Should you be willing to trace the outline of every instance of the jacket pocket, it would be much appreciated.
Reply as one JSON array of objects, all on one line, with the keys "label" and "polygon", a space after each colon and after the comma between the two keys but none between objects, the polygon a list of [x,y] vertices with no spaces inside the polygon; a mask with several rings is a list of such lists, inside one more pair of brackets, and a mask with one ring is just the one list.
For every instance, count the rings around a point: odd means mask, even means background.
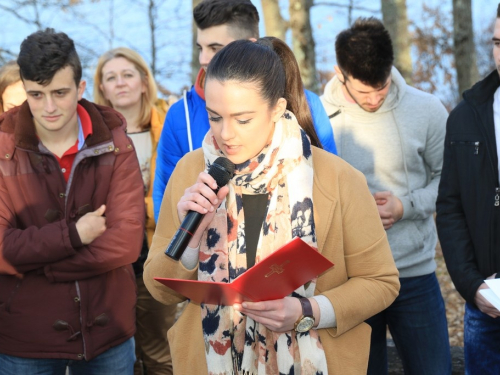
[{"label": "jacket pocket", "polygon": [[327,358],[328,374],[356,375],[362,375],[367,373],[367,369],[370,347],[371,328],[367,323],[363,322],[348,331],[336,337],[332,336],[329,330],[324,329],[318,330],[321,342]]},{"label": "jacket pocket", "polygon": [[387,234],[393,256],[396,263],[399,267],[406,265],[408,257],[413,257],[420,253],[424,247],[424,236],[421,230],[419,229],[415,220],[400,220],[391,228],[387,230]]},{"label": "jacket pocket", "polygon": [[203,336],[201,311],[200,306],[189,302],[182,312],[179,318],[169,330],[167,333],[174,372],[176,374],[193,374],[206,373],[207,366],[205,356],[205,342]]},{"label": "jacket pocket", "polygon": [[471,155],[479,155],[480,151],[482,151],[483,145],[481,141],[477,140],[470,141],[468,140],[452,140],[451,142],[450,140],[450,145],[454,147],[464,147],[464,152],[468,153],[470,148],[470,151]]},{"label": "jacket pocket", "polygon": [[131,265],[127,265],[122,267],[123,270],[127,275],[130,279],[132,283],[132,285],[135,291],[136,297],[138,293],[136,277],[134,273],[131,268],[132,267]]},{"label": "jacket pocket", "polygon": [[22,283],[23,279],[13,278],[15,277],[8,277],[11,279],[7,282],[1,281],[4,285],[5,289],[1,287],[2,291],[0,297],[0,308],[3,308],[6,312],[10,313],[11,308],[12,304],[16,297],[19,289]]},{"label": "jacket pocket", "polygon": [[450,150],[454,157],[456,167],[459,174],[460,185],[462,186],[464,196],[476,196],[476,190],[480,184],[477,182],[484,182],[485,177],[491,175],[491,165],[488,161],[487,150],[487,146],[483,139],[476,134],[460,134],[454,136],[450,141]]}]

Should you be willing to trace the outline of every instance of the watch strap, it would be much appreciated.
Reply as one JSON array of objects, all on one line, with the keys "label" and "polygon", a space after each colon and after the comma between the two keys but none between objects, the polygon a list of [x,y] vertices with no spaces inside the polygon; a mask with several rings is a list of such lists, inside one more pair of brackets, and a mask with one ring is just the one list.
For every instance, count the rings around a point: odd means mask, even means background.
[{"label": "watch strap", "polygon": [[313,311],[311,303],[308,298],[300,298],[299,300],[301,304],[302,308],[302,315],[304,316],[308,316],[313,318]]}]

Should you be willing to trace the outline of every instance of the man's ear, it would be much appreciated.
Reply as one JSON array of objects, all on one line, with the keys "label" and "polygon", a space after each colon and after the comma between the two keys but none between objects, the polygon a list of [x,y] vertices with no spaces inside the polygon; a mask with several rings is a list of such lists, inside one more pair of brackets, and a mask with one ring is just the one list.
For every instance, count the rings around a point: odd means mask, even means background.
[{"label": "man's ear", "polygon": [[334,67],[335,73],[339,80],[343,83],[345,82],[345,78],[341,70],[338,65],[335,65]]},{"label": "man's ear", "polygon": [[250,41],[255,42],[257,41],[257,39],[252,37],[253,38],[249,38]]},{"label": "man's ear", "polygon": [[79,84],[77,89],[78,93],[78,101],[82,99],[84,91],[85,91],[86,86],[86,82],[85,80],[81,80]]},{"label": "man's ear", "polygon": [[277,122],[281,118],[285,111],[287,106],[287,100],[283,98],[279,98],[272,112],[272,120],[273,122]]}]

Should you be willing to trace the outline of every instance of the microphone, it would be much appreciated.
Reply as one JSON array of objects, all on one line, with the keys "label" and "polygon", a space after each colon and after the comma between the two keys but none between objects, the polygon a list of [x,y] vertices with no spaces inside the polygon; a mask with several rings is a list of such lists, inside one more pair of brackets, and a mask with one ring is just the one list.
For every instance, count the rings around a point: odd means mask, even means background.
[{"label": "microphone", "polygon": [[[173,259],[178,261],[182,255],[200,224],[203,218],[204,214],[194,211],[188,211],[180,227],[176,232],[165,252],[165,254]],[[213,191],[217,193],[221,187],[225,186],[233,176],[234,174],[235,165],[228,159],[223,157],[219,157],[209,166],[208,174],[213,177],[217,184],[217,189]]]}]

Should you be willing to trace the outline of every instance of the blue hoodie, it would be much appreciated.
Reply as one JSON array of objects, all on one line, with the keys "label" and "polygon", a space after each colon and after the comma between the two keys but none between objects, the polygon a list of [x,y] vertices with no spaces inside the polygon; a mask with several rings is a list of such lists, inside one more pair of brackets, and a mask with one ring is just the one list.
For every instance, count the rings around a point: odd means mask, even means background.
[{"label": "blue hoodie", "polygon": [[[185,93],[185,97],[171,106],[167,114],[157,149],[156,170],[153,188],[153,197],[155,221],[157,221],[163,196],[169,179],[178,161],[188,152],[201,147],[203,139],[210,128],[205,100],[200,97],[193,86],[189,92]],[[326,151],[337,153],[331,124],[324,108],[318,96],[305,89],[306,98],[310,108],[316,132],[321,143]],[[186,120],[186,103],[189,115],[190,127],[188,128]],[[191,138],[191,145],[188,143]]]}]

